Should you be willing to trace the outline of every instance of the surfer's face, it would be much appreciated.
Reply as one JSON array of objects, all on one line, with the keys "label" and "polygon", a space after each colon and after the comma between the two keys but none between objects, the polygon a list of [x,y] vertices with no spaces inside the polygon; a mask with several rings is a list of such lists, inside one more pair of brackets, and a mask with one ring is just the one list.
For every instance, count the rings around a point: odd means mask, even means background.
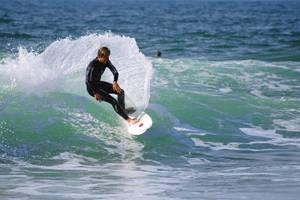
[{"label": "surfer's face", "polygon": [[101,54],[100,57],[98,57],[99,62],[105,64],[108,60],[109,58],[110,57],[103,54]]}]

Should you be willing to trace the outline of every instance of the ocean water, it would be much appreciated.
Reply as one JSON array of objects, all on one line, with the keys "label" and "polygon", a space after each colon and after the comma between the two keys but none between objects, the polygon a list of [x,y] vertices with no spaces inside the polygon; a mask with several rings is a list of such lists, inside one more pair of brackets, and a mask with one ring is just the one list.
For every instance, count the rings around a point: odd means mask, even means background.
[{"label": "ocean water", "polygon": [[[193,0],[189,1],[169,0],[126,0],[108,1],[96,0],[0,0],[0,199],[199,199],[299,199],[300,192],[300,2],[279,0],[235,0],[225,1]],[[98,47],[104,45],[112,49],[111,59],[119,72],[120,84],[134,105],[152,115],[153,127],[141,136],[128,136],[124,123],[107,103],[98,103],[86,93],[84,80],[85,69],[90,60],[95,57]],[[108,81],[113,80],[109,70],[103,78]],[[163,53],[160,59],[155,57],[157,49]]]}]

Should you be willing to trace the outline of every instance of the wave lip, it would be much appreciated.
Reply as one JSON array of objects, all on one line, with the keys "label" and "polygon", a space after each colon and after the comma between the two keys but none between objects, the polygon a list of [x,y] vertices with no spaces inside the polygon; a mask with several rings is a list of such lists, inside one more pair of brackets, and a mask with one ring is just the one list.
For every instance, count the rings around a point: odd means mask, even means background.
[{"label": "wave lip", "polygon": [[[148,105],[150,97],[150,82],[152,75],[152,64],[140,51],[134,38],[112,34],[113,33],[106,33],[104,34],[91,34],[74,39],[68,38],[58,40],[49,45],[43,52],[39,53],[20,47],[18,53],[15,58],[4,58],[0,64],[0,83],[7,86],[12,85],[19,90],[25,92],[40,94],[44,92],[68,90],[68,92],[78,93],[78,91],[69,91],[68,84],[73,86],[73,88],[79,88],[84,92],[85,86],[84,80],[86,67],[91,60],[96,57],[98,48],[105,45],[111,49],[111,60],[119,72],[119,82],[121,86],[125,91],[132,101],[140,110],[144,110]],[[106,70],[103,78],[108,81],[112,81],[112,75]]]}]

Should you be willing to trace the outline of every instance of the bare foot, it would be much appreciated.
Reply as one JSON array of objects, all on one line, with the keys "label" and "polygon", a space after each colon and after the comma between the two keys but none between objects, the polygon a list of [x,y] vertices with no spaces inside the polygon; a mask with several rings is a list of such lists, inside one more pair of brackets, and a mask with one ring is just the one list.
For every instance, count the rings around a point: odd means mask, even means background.
[{"label": "bare foot", "polygon": [[128,118],[127,121],[129,125],[133,125],[139,122],[139,120],[135,119]]}]

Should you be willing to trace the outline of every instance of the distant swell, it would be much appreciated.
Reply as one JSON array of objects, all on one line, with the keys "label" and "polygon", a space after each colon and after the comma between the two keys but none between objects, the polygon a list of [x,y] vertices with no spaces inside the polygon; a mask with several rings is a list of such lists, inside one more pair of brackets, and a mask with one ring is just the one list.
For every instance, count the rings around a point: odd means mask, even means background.
[{"label": "distant swell", "polygon": [[23,39],[21,38],[26,39],[33,38],[35,37],[29,34],[16,32],[10,33],[2,33],[4,32],[0,33],[0,38],[10,38]]}]

